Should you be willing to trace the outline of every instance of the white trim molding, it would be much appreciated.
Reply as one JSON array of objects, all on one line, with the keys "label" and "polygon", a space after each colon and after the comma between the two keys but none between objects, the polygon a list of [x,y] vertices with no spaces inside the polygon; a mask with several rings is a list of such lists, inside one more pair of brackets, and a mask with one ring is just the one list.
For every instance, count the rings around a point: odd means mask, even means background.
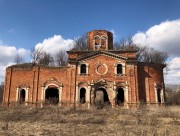
[{"label": "white trim molding", "polygon": [[[78,69],[78,74],[81,75],[88,75],[89,73],[89,65],[90,64],[86,63],[81,62],[80,64],[79,62]],[[81,73],[81,65],[84,64],[86,65],[86,73]]]},{"label": "white trim molding", "polygon": [[17,87],[16,90],[16,102],[19,102],[20,101],[21,93],[22,90],[25,90],[25,105],[28,105],[29,89],[27,86],[27,88],[23,87]]}]

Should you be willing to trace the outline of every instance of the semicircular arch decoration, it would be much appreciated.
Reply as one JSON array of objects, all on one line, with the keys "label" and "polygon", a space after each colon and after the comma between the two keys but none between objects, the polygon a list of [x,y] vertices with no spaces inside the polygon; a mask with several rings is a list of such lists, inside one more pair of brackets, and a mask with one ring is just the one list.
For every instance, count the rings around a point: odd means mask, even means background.
[{"label": "semicircular arch decoration", "polygon": [[55,78],[51,78],[50,80],[46,80],[42,85],[42,87],[46,87],[52,85],[59,87],[62,87],[63,86],[62,82],[58,82]]}]

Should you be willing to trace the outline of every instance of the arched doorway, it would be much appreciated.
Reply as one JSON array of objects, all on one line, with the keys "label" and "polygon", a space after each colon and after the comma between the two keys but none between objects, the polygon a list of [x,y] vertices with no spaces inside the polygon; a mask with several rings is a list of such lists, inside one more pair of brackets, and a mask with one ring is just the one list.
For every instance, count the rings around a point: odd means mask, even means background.
[{"label": "arched doorway", "polygon": [[80,103],[82,104],[86,103],[86,89],[85,88],[81,88],[80,91]]},{"label": "arched doorway", "polygon": [[116,102],[117,105],[120,105],[124,103],[124,92],[123,87],[122,89],[121,87],[117,89]]},{"label": "arched doorway", "polygon": [[99,107],[99,108],[103,108],[102,107],[110,105],[110,103],[108,95],[106,89],[102,88],[98,88],[95,92],[95,105]]},{"label": "arched doorway", "polygon": [[24,89],[23,88],[20,92],[20,104],[21,104],[25,103],[25,99],[26,93]]},{"label": "arched doorway", "polygon": [[161,100],[161,89],[157,89],[157,99],[159,103],[163,102]]},{"label": "arched doorway", "polygon": [[48,104],[58,104],[59,102],[59,90],[56,88],[48,88],[46,89],[45,98],[45,103]]}]

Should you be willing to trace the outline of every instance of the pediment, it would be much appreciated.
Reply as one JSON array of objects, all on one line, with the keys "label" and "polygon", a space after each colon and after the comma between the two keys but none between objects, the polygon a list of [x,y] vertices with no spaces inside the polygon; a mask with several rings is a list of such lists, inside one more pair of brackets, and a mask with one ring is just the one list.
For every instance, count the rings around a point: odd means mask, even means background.
[{"label": "pediment", "polygon": [[77,58],[77,61],[80,61],[89,59],[102,55],[113,58],[124,60],[128,60],[128,58],[123,56],[122,56],[112,53],[105,51],[98,51],[90,53],[89,53],[81,56]]}]

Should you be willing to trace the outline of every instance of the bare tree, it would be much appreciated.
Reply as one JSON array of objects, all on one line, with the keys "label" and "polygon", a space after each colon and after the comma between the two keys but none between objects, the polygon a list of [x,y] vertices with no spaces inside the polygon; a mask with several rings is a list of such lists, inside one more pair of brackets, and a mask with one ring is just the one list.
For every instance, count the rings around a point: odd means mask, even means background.
[{"label": "bare tree", "polygon": [[17,54],[14,59],[14,61],[16,64],[20,64],[24,62],[24,61],[21,55]]},{"label": "bare tree", "polygon": [[136,44],[133,43],[132,38],[133,37],[129,36],[126,38],[122,38],[119,42],[115,42],[115,49],[128,50],[140,50],[140,46]]},{"label": "bare tree", "polygon": [[35,50],[35,46],[31,51],[31,58],[33,63],[38,63],[42,57],[43,56],[43,52],[42,48],[36,48]]},{"label": "bare tree", "polygon": [[55,60],[58,66],[65,66],[67,62],[67,54],[65,50],[60,50],[56,53],[55,58]]},{"label": "bare tree", "polygon": [[49,54],[45,52],[43,52],[41,56],[37,62],[39,64],[41,64],[47,66],[54,66],[54,61],[53,57]]},{"label": "bare tree", "polygon": [[140,54],[141,57],[139,57],[139,60],[143,62],[152,63],[158,63],[165,64],[166,61],[168,57],[168,54],[166,52],[155,50],[154,48],[150,47],[146,47],[148,46],[144,47],[142,52]]},{"label": "bare tree", "polygon": [[87,50],[88,48],[87,40],[88,42],[87,38],[88,39],[86,34],[85,34],[80,37],[76,39],[74,39],[75,43],[74,41],[74,48],[72,49],[79,50]]},{"label": "bare tree", "polygon": [[139,45],[133,43],[132,38],[131,36],[126,37],[128,38],[123,38],[118,42],[114,43],[116,48],[116,49],[127,50],[136,50],[137,52],[137,60],[143,62],[151,63],[155,63],[166,64],[166,61],[168,57],[168,54],[166,52],[155,50],[154,48],[145,46]]}]

